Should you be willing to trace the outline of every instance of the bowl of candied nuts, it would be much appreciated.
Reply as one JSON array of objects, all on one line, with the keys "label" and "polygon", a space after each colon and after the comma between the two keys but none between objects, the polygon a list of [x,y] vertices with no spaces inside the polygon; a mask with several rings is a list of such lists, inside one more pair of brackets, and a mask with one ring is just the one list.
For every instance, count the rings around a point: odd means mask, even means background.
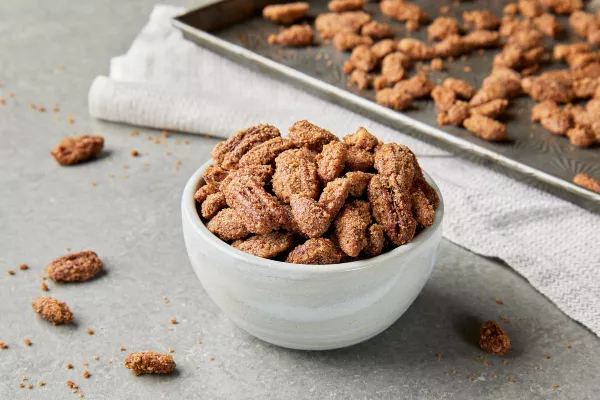
[{"label": "bowl of candied nuts", "polygon": [[197,170],[187,183],[182,197],[182,213],[184,238],[193,269],[209,295],[232,321],[251,334],[265,341],[288,348],[314,350],[339,348],[362,342],[385,330],[403,314],[422,289],[432,270],[441,238],[444,207],[438,188],[428,175],[422,171],[414,154],[408,147],[395,143],[383,143],[362,127],[340,139],[330,132],[307,121],[298,121],[290,128],[288,138],[283,138],[276,126],[258,125],[238,132],[227,140],[216,145],[212,152],[212,159]]}]

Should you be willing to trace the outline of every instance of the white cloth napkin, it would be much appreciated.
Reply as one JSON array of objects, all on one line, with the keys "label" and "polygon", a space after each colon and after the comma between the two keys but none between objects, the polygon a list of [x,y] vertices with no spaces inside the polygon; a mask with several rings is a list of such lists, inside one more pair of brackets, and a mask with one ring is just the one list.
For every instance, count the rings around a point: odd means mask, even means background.
[{"label": "white cloth napkin", "polygon": [[446,204],[445,237],[452,242],[482,255],[501,259],[525,277],[538,290],[549,298],[565,313],[600,336],[600,217],[569,203],[484,167],[452,156],[448,153],[298,90],[281,82],[246,69],[183,39],[181,33],[171,26],[171,18],[183,12],[180,8],[158,4],[153,11],[149,21],[126,54],[112,59],[109,77],[100,76],[95,79],[89,92],[89,112],[96,118],[157,128],[208,134],[226,137],[240,129],[260,123],[271,123],[284,131],[296,120],[307,119],[342,136],[364,126],[383,140],[404,143],[414,150],[425,170],[431,174],[440,187]]}]

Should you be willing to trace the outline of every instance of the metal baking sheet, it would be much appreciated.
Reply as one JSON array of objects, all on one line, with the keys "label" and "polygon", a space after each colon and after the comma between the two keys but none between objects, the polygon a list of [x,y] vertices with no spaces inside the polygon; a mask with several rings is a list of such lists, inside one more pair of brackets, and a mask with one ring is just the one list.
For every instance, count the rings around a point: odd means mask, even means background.
[{"label": "metal baking sheet", "polygon": [[[570,183],[575,174],[581,172],[600,178],[600,148],[578,148],[570,144],[567,138],[553,135],[537,124],[529,122],[530,109],[533,103],[528,97],[515,98],[501,120],[506,123],[510,140],[506,143],[493,143],[480,139],[461,128],[448,126],[438,127],[436,123],[437,112],[431,100],[417,101],[415,109],[399,112],[380,106],[374,102],[375,93],[371,90],[363,91],[347,85],[347,77],[341,71],[342,63],[349,58],[349,53],[341,53],[331,44],[320,43],[309,48],[292,49],[268,45],[267,36],[280,30],[277,25],[261,17],[261,11],[264,6],[279,1],[259,0],[224,0],[210,2],[175,19],[173,24],[183,31],[184,36],[198,44],[244,65],[289,82],[324,99],[341,105],[400,131],[441,146],[474,161],[484,162],[515,178],[548,191],[595,212],[600,212],[600,196]],[[488,50],[484,54],[474,53],[465,58],[445,63],[446,71],[430,73],[430,78],[437,83],[449,76],[467,80],[475,87],[479,87],[483,79],[489,74],[493,57],[500,50]],[[500,16],[507,1],[490,0],[476,0],[453,6],[450,0],[413,0],[433,18],[442,15],[438,9],[444,5],[450,6],[450,15],[460,19],[463,10],[490,9]],[[376,2],[366,4],[365,9],[377,20],[389,23],[398,37],[413,37],[426,40],[426,29],[422,27],[419,32],[409,33],[402,23],[390,19],[382,15]],[[310,18],[327,11],[327,0],[310,1]],[[567,33],[559,42],[578,40]],[[568,27],[567,17],[559,17],[562,27]],[[553,64],[546,68],[566,68],[566,65]],[[552,41],[548,40],[547,47],[551,48]],[[465,73],[466,65],[472,69]]]}]

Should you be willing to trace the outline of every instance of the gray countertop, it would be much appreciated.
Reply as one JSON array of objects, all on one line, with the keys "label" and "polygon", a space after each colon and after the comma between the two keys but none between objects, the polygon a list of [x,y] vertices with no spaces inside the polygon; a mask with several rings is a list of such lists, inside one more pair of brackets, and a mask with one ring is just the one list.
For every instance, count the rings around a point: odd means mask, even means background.
[{"label": "gray countertop", "polygon": [[[0,399],[34,398],[39,399],[77,398],[64,383],[72,379],[88,399],[202,398],[211,399],[431,399],[600,398],[600,340],[566,316],[504,264],[477,256],[444,240],[435,270],[420,296],[403,317],[388,330],[363,344],[329,352],[302,352],[278,348],[259,341],[234,326],[207,296],[189,266],[181,232],[179,202],[184,182],[207,157],[216,140],[192,135],[172,134],[157,145],[147,137],[159,138],[160,132],[140,128],[140,136],[129,136],[130,127],[93,121],[87,116],[87,91],[94,76],[107,72],[110,57],[124,52],[147,19],[154,0],[67,1],[18,0],[0,2],[0,97],[6,100],[0,107],[0,317],[0,337],[9,347],[0,351]],[[106,263],[105,273],[90,282],[76,285],[50,285],[49,294],[67,302],[76,315],[75,325],[54,327],[38,318],[31,309],[31,300],[40,292],[40,275],[49,261],[67,250],[95,249]],[[106,156],[94,162],[70,168],[60,168],[48,153],[64,135],[98,133],[106,138]],[[127,352],[151,349],[165,352],[173,347],[178,372],[167,376],[135,376],[121,365]],[[515,347],[504,357],[486,356],[477,346],[478,325],[483,319],[502,319]],[[23,375],[34,389],[18,388]],[[178,0],[178,5],[193,6],[195,0]],[[30,110],[30,104],[46,107],[46,112]],[[139,159],[128,155],[133,148],[143,154]],[[92,374],[88,380],[81,377],[84,368]],[[24,262],[31,267],[25,272],[17,268]],[[17,270],[14,276],[7,275],[7,269]],[[55,102],[61,111],[51,111]],[[169,324],[174,316],[179,324]],[[31,339],[30,348],[22,342]]]}]

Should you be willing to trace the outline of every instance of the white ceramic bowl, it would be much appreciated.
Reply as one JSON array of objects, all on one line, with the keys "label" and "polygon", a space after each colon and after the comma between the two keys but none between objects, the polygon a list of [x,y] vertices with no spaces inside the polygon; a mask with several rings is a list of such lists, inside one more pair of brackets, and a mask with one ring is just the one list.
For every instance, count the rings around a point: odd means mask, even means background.
[{"label": "white ceramic bowl", "polygon": [[[211,163],[207,162],[192,175],[184,190],[182,202],[183,231],[188,254],[193,268],[207,293],[230,319],[247,332],[267,342],[292,349],[321,350],[345,347],[367,340],[389,327],[405,312],[423,288],[432,270],[441,238],[444,207],[442,199],[437,211],[434,225],[420,232],[412,242],[381,255],[367,260],[331,265],[298,265],[260,258],[238,250],[218,238],[207,229],[197,214],[193,195],[202,181],[202,173]],[[439,192],[438,188],[429,176],[425,175],[428,182]]]}]

